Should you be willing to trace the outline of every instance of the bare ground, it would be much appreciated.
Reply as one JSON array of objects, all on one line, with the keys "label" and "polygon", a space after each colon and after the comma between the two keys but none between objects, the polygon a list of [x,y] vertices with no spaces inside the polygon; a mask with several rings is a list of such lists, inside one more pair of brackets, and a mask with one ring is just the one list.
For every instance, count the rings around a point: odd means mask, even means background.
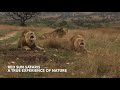
[{"label": "bare ground", "polygon": [[12,37],[16,37],[15,36],[17,32],[15,30],[14,32],[6,34],[5,36],[1,37],[0,36],[0,40],[4,40],[8,39]]}]

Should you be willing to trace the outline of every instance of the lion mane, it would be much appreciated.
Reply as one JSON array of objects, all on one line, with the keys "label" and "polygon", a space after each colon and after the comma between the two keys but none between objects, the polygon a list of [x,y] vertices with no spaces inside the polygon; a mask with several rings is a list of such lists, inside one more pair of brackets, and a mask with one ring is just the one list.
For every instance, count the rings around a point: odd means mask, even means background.
[{"label": "lion mane", "polygon": [[70,39],[71,43],[71,46],[72,50],[76,51],[74,52],[85,53],[83,54],[87,53],[87,49],[85,47],[85,43],[84,38],[80,35],[75,35]]},{"label": "lion mane", "polygon": [[38,46],[37,47],[35,42],[36,40],[36,34],[35,36],[34,32],[26,30],[27,31],[23,31],[21,36],[20,37],[19,41],[18,42],[18,48],[21,48],[27,50],[44,50],[44,48]]}]

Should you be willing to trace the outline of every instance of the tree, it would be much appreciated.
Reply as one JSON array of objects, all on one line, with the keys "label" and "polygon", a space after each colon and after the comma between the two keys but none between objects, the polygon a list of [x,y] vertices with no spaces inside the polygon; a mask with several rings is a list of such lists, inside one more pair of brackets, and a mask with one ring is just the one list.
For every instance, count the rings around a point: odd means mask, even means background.
[{"label": "tree", "polygon": [[35,17],[37,14],[37,12],[6,12],[5,14],[11,18],[15,20],[21,21],[20,22],[21,27],[22,26],[26,26],[25,22],[33,17]]}]

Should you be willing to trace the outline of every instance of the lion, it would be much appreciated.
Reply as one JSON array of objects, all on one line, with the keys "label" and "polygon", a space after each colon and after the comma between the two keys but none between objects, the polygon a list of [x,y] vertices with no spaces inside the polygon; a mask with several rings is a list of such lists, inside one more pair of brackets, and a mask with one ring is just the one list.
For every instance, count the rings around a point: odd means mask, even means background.
[{"label": "lion", "polygon": [[79,53],[86,54],[87,53],[87,49],[85,47],[85,42],[84,38],[80,35],[75,35],[70,39],[71,43],[71,47],[73,51],[74,49],[74,51]]},{"label": "lion", "polygon": [[53,38],[58,38],[56,37],[61,38],[67,34],[68,30],[64,30],[63,28],[60,28],[53,31],[54,32],[46,33],[43,34],[38,38],[42,40],[44,39]]},{"label": "lion", "polygon": [[24,49],[27,50],[39,50],[44,51],[44,48],[38,46],[37,47],[35,42],[36,40],[36,34],[35,36],[34,32],[26,30],[27,31],[23,31],[21,36],[18,42],[18,48]]}]

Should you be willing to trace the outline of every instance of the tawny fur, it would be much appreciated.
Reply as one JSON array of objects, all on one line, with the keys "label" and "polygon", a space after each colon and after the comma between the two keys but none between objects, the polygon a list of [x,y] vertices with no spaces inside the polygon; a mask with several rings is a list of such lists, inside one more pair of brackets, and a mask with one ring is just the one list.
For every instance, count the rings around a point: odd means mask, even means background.
[{"label": "tawny fur", "polygon": [[75,35],[70,39],[71,45],[72,50],[76,51],[74,52],[85,53],[83,54],[87,53],[87,49],[85,47],[85,43],[84,38],[80,35]]},{"label": "tawny fur", "polygon": [[57,38],[55,37],[61,38],[67,34],[68,30],[65,30],[62,28],[58,29],[53,31],[54,32],[46,33],[42,34],[39,38],[40,39],[44,39],[53,38]]},{"label": "tawny fur", "polygon": [[35,42],[36,40],[36,34],[35,36],[34,32],[30,31],[23,31],[21,36],[20,37],[19,41],[18,42],[18,48],[24,49],[27,50],[40,50],[44,51],[44,48],[38,46],[37,47]]}]

